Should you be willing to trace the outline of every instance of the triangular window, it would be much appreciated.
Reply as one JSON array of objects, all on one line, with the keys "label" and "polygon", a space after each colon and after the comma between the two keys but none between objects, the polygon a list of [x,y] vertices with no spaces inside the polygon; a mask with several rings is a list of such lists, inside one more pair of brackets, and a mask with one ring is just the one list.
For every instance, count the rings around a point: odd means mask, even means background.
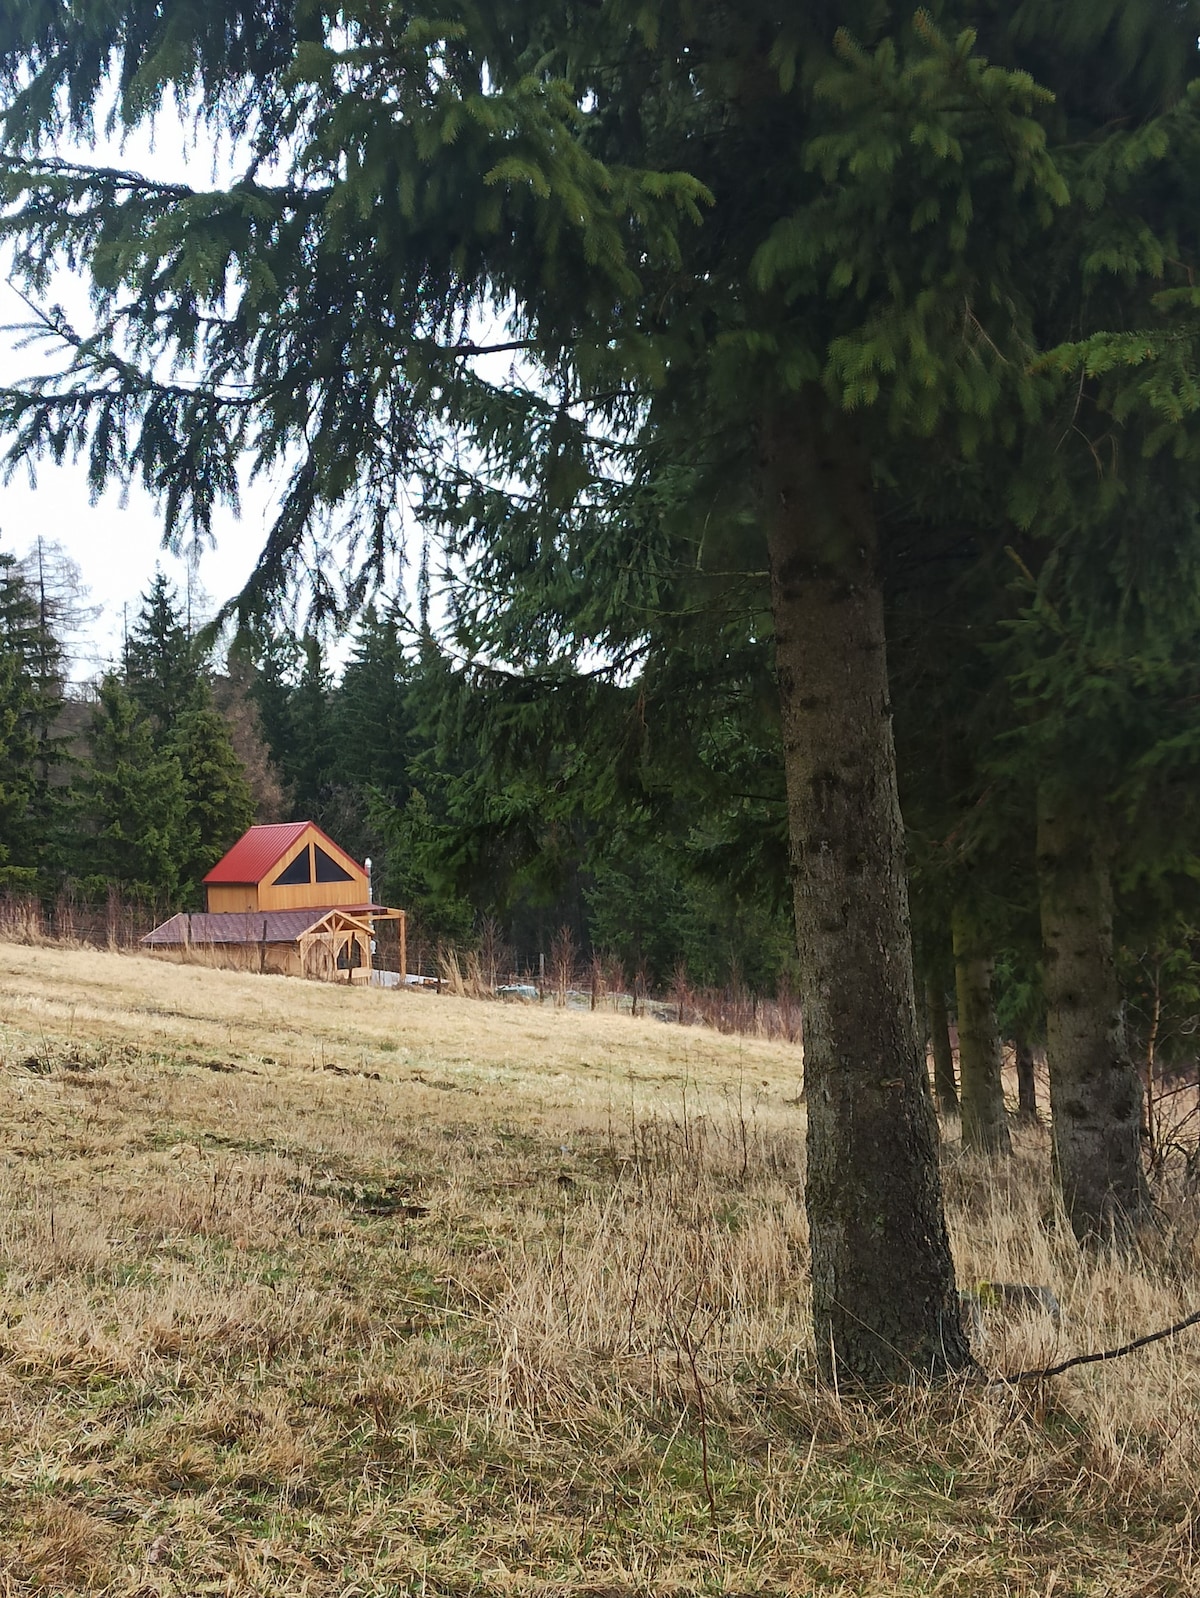
[{"label": "triangular window", "polygon": [[319,845],[314,845],[316,868],[315,880],[320,883],[354,882],[354,877],[347,871]]},{"label": "triangular window", "polygon": [[308,884],[312,881],[309,850],[306,846],[297,857],[274,880],[274,885],[283,886]]}]

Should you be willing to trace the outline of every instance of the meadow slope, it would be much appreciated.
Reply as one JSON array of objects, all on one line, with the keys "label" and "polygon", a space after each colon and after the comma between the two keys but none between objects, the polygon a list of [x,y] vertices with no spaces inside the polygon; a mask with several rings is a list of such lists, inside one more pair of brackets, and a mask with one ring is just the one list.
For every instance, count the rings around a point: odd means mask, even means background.
[{"label": "meadow slope", "polygon": [[[977,1382],[865,1404],[816,1388],[808,1323],[799,1060],[794,1048],[644,1021],[312,984],[160,964],[128,956],[0,945],[0,1594],[456,1595],[843,1594],[1176,1594],[1200,1592],[1196,1539],[1200,1449],[1200,1336],[1018,1391]],[[1163,1195],[1162,1225],[1136,1258],[1082,1261],[1053,1214],[1044,1133],[1024,1131],[1012,1166],[992,1171],[961,1156],[949,1128],[945,1170],[960,1277],[1047,1282],[1064,1302],[1064,1321],[989,1319],[979,1356],[991,1371],[1120,1340],[1195,1308],[1199,1210],[1182,1189]]]}]

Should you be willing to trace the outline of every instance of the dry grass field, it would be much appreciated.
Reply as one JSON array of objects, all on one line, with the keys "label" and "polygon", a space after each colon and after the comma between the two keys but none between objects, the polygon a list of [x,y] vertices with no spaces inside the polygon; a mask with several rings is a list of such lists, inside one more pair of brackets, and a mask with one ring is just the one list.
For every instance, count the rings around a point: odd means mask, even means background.
[{"label": "dry grass field", "polygon": [[[0,946],[0,1594],[303,1595],[320,1598],[488,1594],[628,1598],[643,1594],[1102,1595],[1147,1598],[1200,1591],[1200,1332],[1021,1391],[976,1382],[864,1404],[813,1384],[801,1185],[803,1114],[794,1049],[656,1023],[244,976],[93,952]],[[1200,1301],[1196,1206],[1185,1195],[1165,1196],[1161,1229],[1137,1259],[1083,1262],[1053,1220],[1043,1135],[1026,1132],[1011,1168],[993,1173],[962,1159],[949,1132],[945,1164],[960,1277],[1047,1282],[1063,1300],[1063,1322],[988,1320],[980,1358],[995,1371],[1118,1341],[1186,1313]]]}]

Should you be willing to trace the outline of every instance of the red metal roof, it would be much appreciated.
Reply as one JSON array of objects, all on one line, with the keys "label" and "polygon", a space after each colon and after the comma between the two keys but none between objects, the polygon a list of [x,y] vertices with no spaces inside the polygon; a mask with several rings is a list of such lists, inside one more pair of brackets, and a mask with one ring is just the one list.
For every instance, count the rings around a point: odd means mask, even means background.
[{"label": "red metal roof", "polygon": [[203,879],[206,884],[257,884],[312,824],[306,821],[290,823],[252,826]]},{"label": "red metal roof", "polygon": [[365,876],[364,868],[317,826],[308,820],[291,823],[262,825],[250,828],[203,879],[205,884],[247,885],[260,883],[272,868],[305,831],[311,829],[315,836],[356,867]]}]

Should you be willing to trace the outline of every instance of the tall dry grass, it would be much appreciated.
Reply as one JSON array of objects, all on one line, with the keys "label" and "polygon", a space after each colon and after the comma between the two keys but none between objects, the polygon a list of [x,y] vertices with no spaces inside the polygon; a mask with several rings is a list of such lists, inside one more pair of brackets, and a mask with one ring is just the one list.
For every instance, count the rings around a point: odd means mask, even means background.
[{"label": "tall dry grass", "polygon": [[85,945],[113,950],[136,949],[142,936],[164,918],[160,907],[123,895],[114,886],[100,904],[64,890],[49,903],[34,895],[6,890],[0,893],[0,941],[24,944],[58,944],[69,948]]},{"label": "tall dry grass", "polygon": [[[794,1049],[618,1017],[487,1007],[447,997],[334,989],[93,953],[0,948],[0,1593],[382,1595],[491,1593],[617,1598],[654,1594],[1172,1594],[1197,1590],[1193,1532],[1200,1447],[1200,1343],[1184,1340],[1018,1392],[976,1381],[864,1403],[815,1384],[808,1317],[801,1133]],[[1127,1257],[1081,1257],[1053,1209],[1044,1131],[1028,1127],[1002,1169],[962,1156],[950,1130],[944,1170],[960,1276],[1044,1282],[1061,1298],[1063,1321],[987,1316],[979,1359],[993,1373],[1125,1338],[1195,1306],[1198,1214],[1181,1165],[1164,1185],[1162,1227]]]},{"label": "tall dry grass", "polygon": [[[644,967],[628,975],[614,956],[596,954],[584,965],[572,930],[564,925],[552,937],[544,976],[517,968],[514,950],[503,941],[496,921],[484,917],[475,947],[460,948],[426,934],[418,919],[410,921],[407,960],[410,972],[434,983],[438,991],[478,1000],[495,1000],[500,984],[537,984],[543,998],[561,1008],[574,1007],[623,1013],[752,1037],[796,1043],[802,1036],[799,1003],[785,986],[776,996],[762,996],[737,980],[718,988],[697,987],[681,969],[661,997],[652,993]],[[124,894],[114,885],[103,903],[94,903],[64,889],[52,903],[8,889],[0,893],[0,942],[68,948],[88,947],[138,953],[143,937],[175,910]],[[184,963],[212,965],[252,974],[270,974],[281,968],[281,952],[260,945],[221,946],[216,962],[209,947],[197,942],[192,950],[170,956]],[[392,923],[379,924],[374,968],[389,971],[399,970],[398,935]],[[344,975],[331,967],[306,973],[310,979],[340,981]]]}]

